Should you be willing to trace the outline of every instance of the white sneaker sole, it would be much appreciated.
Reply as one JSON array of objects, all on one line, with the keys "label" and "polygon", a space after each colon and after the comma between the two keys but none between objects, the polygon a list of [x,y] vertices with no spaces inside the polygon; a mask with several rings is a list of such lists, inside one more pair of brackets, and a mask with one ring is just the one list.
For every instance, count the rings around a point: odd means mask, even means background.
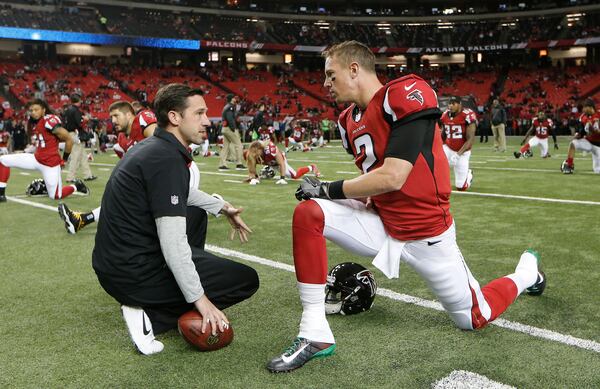
[{"label": "white sneaker sole", "polygon": [[61,203],[58,207],[58,211],[61,218],[64,221],[66,230],[70,234],[76,234],[75,227],[71,222],[69,217],[68,216],[64,207]]}]

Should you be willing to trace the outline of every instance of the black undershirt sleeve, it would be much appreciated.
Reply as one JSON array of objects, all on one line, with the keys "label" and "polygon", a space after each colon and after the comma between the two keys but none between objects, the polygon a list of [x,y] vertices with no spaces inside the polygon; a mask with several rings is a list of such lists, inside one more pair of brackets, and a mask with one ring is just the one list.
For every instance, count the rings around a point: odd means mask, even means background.
[{"label": "black undershirt sleeve", "polygon": [[393,124],[384,157],[391,157],[405,160],[414,165],[419,155],[422,151],[425,143],[431,144],[432,140],[435,135],[435,125],[440,116],[440,111],[437,109],[433,109],[419,112]]}]

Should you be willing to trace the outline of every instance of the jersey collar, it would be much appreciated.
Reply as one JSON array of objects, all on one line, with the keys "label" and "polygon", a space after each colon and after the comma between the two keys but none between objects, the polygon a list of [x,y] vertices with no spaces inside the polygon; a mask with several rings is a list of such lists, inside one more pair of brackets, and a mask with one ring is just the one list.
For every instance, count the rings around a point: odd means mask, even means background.
[{"label": "jersey collar", "polygon": [[174,135],[163,129],[158,126],[155,131],[153,136],[157,137],[172,144],[183,156],[187,163],[193,161],[193,157],[192,157],[189,149],[182,145],[179,141]]}]

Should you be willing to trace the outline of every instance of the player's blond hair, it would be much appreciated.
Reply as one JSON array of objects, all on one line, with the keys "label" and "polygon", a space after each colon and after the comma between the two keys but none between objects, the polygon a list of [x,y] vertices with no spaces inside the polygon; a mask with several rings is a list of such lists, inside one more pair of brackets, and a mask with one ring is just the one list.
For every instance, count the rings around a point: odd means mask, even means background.
[{"label": "player's blond hair", "polygon": [[360,67],[370,72],[375,73],[375,56],[371,50],[364,44],[355,40],[347,41],[331,46],[320,54],[326,59],[329,58],[335,58],[340,61],[344,65],[349,65],[353,62],[359,63]]},{"label": "player's blond hair", "polygon": [[263,142],[257,141],[252,142],[249,147],[247,153],[247,160],[251,161],[255,164],[262,164],[263,162],[263,155],[264,147],[262,143]]}]

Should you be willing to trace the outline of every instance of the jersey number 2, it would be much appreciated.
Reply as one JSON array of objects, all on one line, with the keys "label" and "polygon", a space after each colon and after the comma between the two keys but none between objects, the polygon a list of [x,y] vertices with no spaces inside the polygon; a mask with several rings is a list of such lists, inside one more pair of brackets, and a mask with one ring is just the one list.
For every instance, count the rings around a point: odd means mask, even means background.
[{"label": "jersey number 2", "polygon": [[361,166],[362,166],[363,173],[367,173],[372,166],[378,161],[376,156],[375,156],[373,140],[369,134],[364,134],[354,139],[354,145],[357,152],[356,160],[362,160]]}]

